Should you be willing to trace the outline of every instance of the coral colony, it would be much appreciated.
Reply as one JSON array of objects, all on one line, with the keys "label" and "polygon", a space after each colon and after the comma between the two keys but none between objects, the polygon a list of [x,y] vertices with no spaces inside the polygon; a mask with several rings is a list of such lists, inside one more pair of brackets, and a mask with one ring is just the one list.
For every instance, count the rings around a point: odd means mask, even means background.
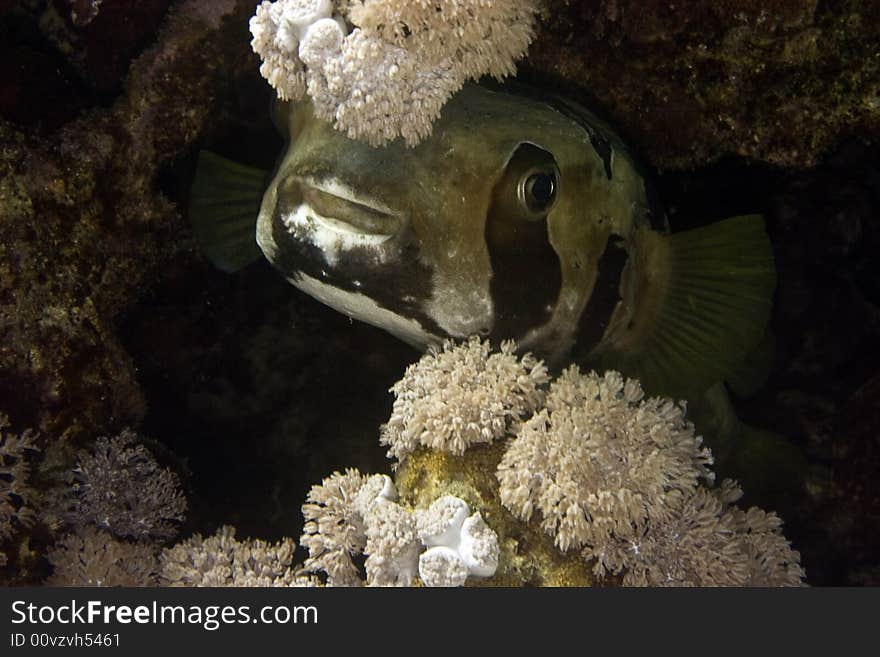
[{"label": "coral colony", "polygon": [[177,475],[169,469],[161,468],[132,431],[125,430],[114,439],[100,438],[91,451],[83,454],[74,472],[76,481],[71,488],[71,503],[69,511],[77,525],[93,524],[118,537],[164,540],[175,536],[186,512],[187,506]]},{"label": "coral colony", "polygon": [[527,0],[454,0],[443,3],[442,11],[437,11],[435,2],[417,1],[282,0],[262,3],[250,23],[253,50],[264,60],[260,72],[276,90],[280,99],[297,100],[307,94],[312,99],[316,115],[352,137],[378,146],[401,135],[412,146],[431,133],[431,125],[448,99],[468,80],[488,74],[500,79],[515,72],[514,61],[522,57],[533,38],[537,3]]},{"label": "coral colony", "polygon": [[[129,431],[82,454],[74,483],[66,495],[70,532],[48,555],[56,570],[49,583],[82,585],[285,586],[409,586],[619,584],[634,586],[797,586],[805,575],[776,515],[753,507],[744,511],[733,504],[743,493],[732,480],[713,485],[712,458],[678,403],[665,398],[646,398],[639,384],[612,371],[601,375],[571,367],[551,382],[543,363],[528,355],[518,357],[511,342],[494,353],[485,342],[473,338],[456,346],[449,342],[412,365],[392,390],[396,398],[392,416],[381,429],[381,441],[397,461],[395,477],[362,474],[354,469],[330,475],[311,490],[302,509],[306,522],[300,544],[309,553],[302,564],[295,563],[295,541],[236,540],[233,527],[223,527],[212,537],[195,536],[172,547],[162,547],[186,509],[176,476],[160,466]],[[109,481],[119,488],[119,502],[132,519],[123,523],[106,489]],[[87,496],[96,503],[87,514],[79,501]],[[142,501],[128,495],[134,491],[154,490]]]},{"label": "coral colony", "polygon": [[[30,505],[33,492],[29,484],[30,468],[27,458],[29,454],[37,451],[35,433],[27,430],[20,435],[9,431],[9,418],[0,412],[0,547],[11,538],[17,529],[32,526],[34,519],[34,512]],[[0,550],[0,567],[6,563],[6,555]]]}]

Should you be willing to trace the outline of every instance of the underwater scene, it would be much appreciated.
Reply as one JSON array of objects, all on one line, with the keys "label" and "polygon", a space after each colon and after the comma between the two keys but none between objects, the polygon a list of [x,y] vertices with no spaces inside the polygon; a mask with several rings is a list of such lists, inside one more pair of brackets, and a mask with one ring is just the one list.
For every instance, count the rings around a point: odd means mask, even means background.
[{"label": "underwater scene", "polygon": [[0,584],[7,586],[875,586],[880,584],[880,95],[880,3],[875,0],[694,0],[676,3],[645,0],[0,0]]}]

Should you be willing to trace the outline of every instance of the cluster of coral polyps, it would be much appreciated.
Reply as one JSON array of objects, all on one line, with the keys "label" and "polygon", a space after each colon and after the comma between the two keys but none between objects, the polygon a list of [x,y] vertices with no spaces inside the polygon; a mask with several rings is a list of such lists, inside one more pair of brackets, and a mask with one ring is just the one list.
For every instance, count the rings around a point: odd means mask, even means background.
[{"label": "cluster of coral polyps", "polygon": [[439,497],[425,509],[410,509],[397,503],[397,491],[391,479],[385,475],[363,476],[354,469],[343,474],[335,473],[320,485],[313,487],[303,510],[307,522],[302,540],[310,555],[303,566],[307,572],[326,575],[328,584],[335,586],[358,586],[364,581],[353,559],[365,554],[365,583],[374,586],[408,586],[413,584],[417,573],[424,586],[462,586],[469,576],[486,577],[494,575],[498,565],[499,549],[497,534],[486,525],[479,512],[472,513],[466,501],[452,495]]},{"label": "cluster of coral polyps", "polygon": [[37,451],[36,436],[31,430],[18,434],[9,431],[9,417],[0,411],[0,567],[7,563],[7,556],[2,550],[7,542],[17,531],[32,526],[34,518],[34,512],[30,505],[33,494],[29,484],[30,467],[27,458],[28,454]]},{"label": "cluster of coral polyps", "polygon": [[307,94],[313,101],[316,115],[353,137],[377,146],[401,136],[412,146],[431,133],[431,126],[448,98],[468,80],[488,74],[498,79],[515,72],[514,62],[524,55],[533,37],[537,4],[534,0],[443,0],[439,2],[416,0],[281,0],[261,3],[250,23],[253,50],[264,60],[260,70],[282,100],[298,99]]},{"label": "cluster of coral polyps", "polygon": [[175,475],[160,467],[128,431],[80,456],[73,486],[61,497],[66,523],[76,528],[48,555],[56,570],[49,583],[87,585],[278,586],[458,586],[465,585],[540,586],[630,585],[635,586],[799,586],[805,578],[798,557],[782,534],[779,517],[755,508],[741,510],[733,504],[743,494],[733,481],[714,486],[711,455],[684,416],[683,406],[665,398],[646,398],[639,383],[613,372],[584,374],[573,366],[551,381],[544,364],[529,355],[519,357],[510,341],[494,353],[486,342],[475,339],[433,351],[411,366],[392,390],[396,397],[391,418],[381,429],[381,441],[397,461],[395,477],[336,472],[312,488],[302,509],[306,521],[300,545],[309,552],[301,566],[294,561],[296,546],[291,538],[272,545],[259,540],[236,541],[233,527],[224,527],[207,540],[198,535],[164,549],[186,509]]},{"label": "cluster of coral polyps", "polygon": [[[685,417],[683,406],[665,398],[646,399],[639,383],[613,372],[584,374],[573,366],[550,383],[543,364],[529,356],[518,359],[510,342],[493,354],[487,344],[476,339],[427,354],[391,390],[397,395],[391,420],[382,427],[381,440],[398,460],[395,487],[387,476],[336,473],[312,489],[304,511],[307,521],[302,544],[310,550],[304,571],[325,577],[330,585],[408,585],[419,579],[424,585],[558,585],[621,584],[637,586],[766,586],[802,584],[804,574],[798,556],[781,533],[779,517],[755,508],[743,511],[732,504],[742,495],[734,481],[713,486],[712,457]],[[365,556],[365,576],[356,567],[356,558]]]}]

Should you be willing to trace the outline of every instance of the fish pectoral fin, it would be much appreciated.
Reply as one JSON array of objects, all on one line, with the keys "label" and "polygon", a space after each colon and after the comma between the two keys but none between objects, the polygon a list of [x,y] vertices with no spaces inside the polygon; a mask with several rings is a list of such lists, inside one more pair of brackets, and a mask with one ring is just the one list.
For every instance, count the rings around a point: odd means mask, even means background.
[{"label": "fish pectoral fin", "polygon": [[761,215],[736,216],[703,227],[660,238],[665,243],[657,247],[665,250],[662,267],[656,274],[657,284],[652,291],[654,316],[627,351],[607,354],[605,366],[617,368],[631,376],[637,376],[652,394],[689,396],[706,389],[715,382],[728,380],[761,342],[769,321],[776,278],[772,249]]},{"label": "fish pectoral fin", "polygon": [[797,444],[782,435],[752,426],[738,418],[724,385],[718,382],[704,393],[689,400],[687,408],[687,416],[713,453],[716,482],[726,478],[737,479],[753,502],[760,501],[777,510],[785,497],[789,497],[801,490],[810,475],[808,465],[804,454]]},{"label": "fish pectoral fin", "polygon": [[191,191],[189,206],[189,218],[199,248],[216,267],[227,272],[235,272],[260,258],[261,252],[256,242],[255,232],[262,194],[265,187],[266,171],[242,165],[226,159],[209,151],[200,151],[194,181]]},{"label": "fish pectoral fin", "polygon": [[821,470],[811,468],[803,451],[796,443],[779,434],[754,427],[741,421],[737,440],[728,459],[715,471],[718,479],[731,478],[736,479],[746,492],[748,506],[753,504],[774,509],[787,516],[786,511],[802,500],[803,490],[807,484],[821,474]]},{"label": "fish pectoral fin", "polygon": [[731,373],[726,380],[728,387],[737,398],[746,399],[754,395],[766,382],[772,368],[776,348],[775,337],[771,330],[767,328],[763,337],[757,345]]}]

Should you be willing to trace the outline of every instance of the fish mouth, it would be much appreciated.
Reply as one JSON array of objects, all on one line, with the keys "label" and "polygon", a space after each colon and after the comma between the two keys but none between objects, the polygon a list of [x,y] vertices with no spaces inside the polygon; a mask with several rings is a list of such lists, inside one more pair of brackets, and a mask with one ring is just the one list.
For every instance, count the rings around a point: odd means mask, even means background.
[{"label": "fish mouth", "polygon": [[315,181],[298,178],[290,178],[283,183],[284,190],[279,190],[279,197],[288,199],[287,210],[281,214],[281,221],[290,233],[295,233],[304,228],[322,231],[370,244],[379,244],[398,234],[403,224],[403,216],[377,201],[356,196],[351,189],[334,180]]}]

